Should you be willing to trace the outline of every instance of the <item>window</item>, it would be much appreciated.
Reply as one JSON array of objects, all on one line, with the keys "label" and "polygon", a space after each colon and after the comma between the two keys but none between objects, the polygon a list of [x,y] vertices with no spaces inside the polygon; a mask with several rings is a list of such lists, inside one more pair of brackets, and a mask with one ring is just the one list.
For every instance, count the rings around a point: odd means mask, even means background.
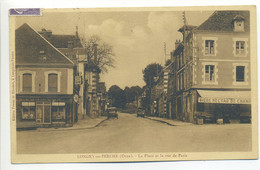
[{"label": "window", "polygon": [[239,32],[243,32],[244,30],[244,21],[242,20],[238,20],[234,22],[234,31]]},{"label": "window", "polygon": [[22,85],[23,89],[23,92],[32,92],[32,74],[28,73],[24,73],[26,74],[23,74],[23,87]]},{"label": "window", "polygon": [[52,108],[51,106],[52,112],[52,120],[55,121],[65,121],[65,102],[52,102]]},{"label": "window", "polygon": [[36,108],[35,106],[35,102],[22,102],[22,119],[25,120],[35,120],[35,115],[36,111],[35,113]]},{"label": "window", "polygon": [[236,55],[245,55],[245,41],[236,41]]},{"label": "window", "polygon": [[250,78],[249,69],[249,63],[233,63],[233,83],[231,84],[236,85],[248,86],[249,84],[249,76]]},{"label": "window", "polygon": [[244,82],[245,80],[245,66],[236,66],[236,82]]},{"label": "window", "polygon": [[214,82],[215,80],[215,69],[214,71],[215,67],[214,65],[205,65],[205,81],[210,82]]},{"label": "window", "polygon": [[215,49],[215,44],[214,40],[205,40],[205,55],[214,55],[215,54],[215,50],[214,47]]},{"label": "window", "polygon": [[58,88],[58,75],[54,73],[50,73],[52,74],[48,74],[48,91],[51,92],[57,92]]}]

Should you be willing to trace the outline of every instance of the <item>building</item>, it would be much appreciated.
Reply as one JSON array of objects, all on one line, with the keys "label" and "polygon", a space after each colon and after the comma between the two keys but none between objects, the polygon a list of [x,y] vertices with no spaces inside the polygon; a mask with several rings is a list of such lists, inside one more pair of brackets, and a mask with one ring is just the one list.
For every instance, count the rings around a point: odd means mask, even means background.
[{"label": "building", "polygon": [[168,82],[170,69],[172,65],[171,64],[169,65],[164,67],[158,77],[155,77],[155,82],[151,89],[151,103],[152,101],[151,108],[151,115],[155,116],[164,117],[164,118],[168,117],[168,118],[172,116],[170,115],[169,114],[169,105],[167,105],[168,89]]},{"label": "building", "polygon": [[106,115],[107,103],[107,95],[105,82],[99,82],[97,86],[97,93],[99,106],[98,111],[101,115],[105,116]]},{"label": "building", "polygon": [[74,98],[75,93],[74,88],[74,82],[73,78],[76,72],[76,64],[69,58],[56,48],[43,36],[27,24],[24,24],[17,29],[15,33],[16,71],[16,102],[17,114],[16,112],[17,120],[17,128],[36,126],[38,127],[63,126],[72,126],[75,119],[74,119],[77,112],[77,107]]},{"label": "building", "polygon": [[221,119],[225,122],[229,122],[241,120],[244,116],[250,119],[251,115],[251,106],[250,102],[251,90],[250,67],[250,20],[249,11],[216,11],[203,23],[197,27],[185,25],[179,30],[183,35],[183,42],[177,41],[175,50],[172,54],[172,59],[176,68],[172,73],[176,83],[176,87],[173,91],[172,95],[174,99],[172,99],[174,108],[171,112],[175,112],[178,119],[190,122],[195,122],[199,118],[203,118],[205,122],[216,122],[216,119]]},{"label": "building", "polygon": [[78,100],[78,111],[76,116],[76,120],[80,120],[85,118],[88,116],[93,118],[100,116],[100,104],[98,100],[97,89],[99,82],[99,78],[100,70],[98,66],[97,66],[95,62],[97,58],[97,44],[94,44],[94,57],[93,59],[87,56],[86,48],[83,46],[78,33],[78,28],[76,27],[75,35],[61,35],[53,34],[51,30],[42,29],[39,33],[44,37],[54,46],[75,63],[77,67],[76,71],[75,80],[75,86],[74,88],[76,92]]}]

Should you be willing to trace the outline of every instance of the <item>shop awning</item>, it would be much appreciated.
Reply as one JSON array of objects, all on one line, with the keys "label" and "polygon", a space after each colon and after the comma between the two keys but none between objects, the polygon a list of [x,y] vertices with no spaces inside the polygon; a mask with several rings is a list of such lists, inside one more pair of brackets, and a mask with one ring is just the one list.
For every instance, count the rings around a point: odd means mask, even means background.
[{"label": "shop awning", "polygon": [[208,90],[197,90],[198,94],[199,94],[198,101],[200,103],[211,103],[228,104],[250,104],[251,102],[251,91],[226,91]]}]

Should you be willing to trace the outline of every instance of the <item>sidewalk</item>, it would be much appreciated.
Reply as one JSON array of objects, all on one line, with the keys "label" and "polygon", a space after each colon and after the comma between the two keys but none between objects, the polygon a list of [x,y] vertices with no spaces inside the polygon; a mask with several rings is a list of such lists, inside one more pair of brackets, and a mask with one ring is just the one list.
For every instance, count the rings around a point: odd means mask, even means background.
[{"label": "sidewalk", "polygon": [[72,127],[60,127],[44,128],[37,128],[37,131],[41,132],[48,131],[60,131],[75,130],[86,129],[90,129],[96,127],[100,124],[106,120],[107,120],[107,117],[105,116],[101,116],[97,118],[93,118],[87,117],[86,118],[82,120],[78,120],[77,124],[76,122]]},{"label": "sidewalk", "polygon": [[149,119],[152,120],[157,121],[168,124],[168,125],[175,126],[182,126],[189,125],[193,125],[192,123],[180,121],[181,120],[173,119],[164,118],[156,117],[144,117]]}]

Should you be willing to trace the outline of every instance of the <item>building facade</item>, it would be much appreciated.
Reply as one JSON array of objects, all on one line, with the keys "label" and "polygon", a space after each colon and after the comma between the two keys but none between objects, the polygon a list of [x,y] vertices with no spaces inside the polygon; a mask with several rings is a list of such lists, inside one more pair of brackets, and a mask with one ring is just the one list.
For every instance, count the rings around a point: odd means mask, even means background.
[{"label": "building facade", "polygon": [[15,36],[16,52],[16,86],[17,128],[19,128],[34,126],[42,127],[59,126],[72,126],[77,109],[76,104],[73,99],[75,91],[74,90],[74,82],[73,78],[75,74],[76,66],[74,62],[62,53],[40,34],[27,24],[24,24],[16,30]]},{"label": "building facade", "polygon": [[185,25],[179,30],[183,35],[183,41],[178,44],[175,50],[172,54],[173,61],[176,67],[175,73],[176,83],[175,102],[175,110],[177,118],[189,122],[195,122],[199,118],[203,118],[205,122],[214,122],[219,118],[224,120],[224,122],[229,122],[239,120],[244,117],[250,118],[251,114],[251,108],[250,99],[251,93],[250,64],[250,17],[248,11],[216,11],[203,23],[197,27]]}]

